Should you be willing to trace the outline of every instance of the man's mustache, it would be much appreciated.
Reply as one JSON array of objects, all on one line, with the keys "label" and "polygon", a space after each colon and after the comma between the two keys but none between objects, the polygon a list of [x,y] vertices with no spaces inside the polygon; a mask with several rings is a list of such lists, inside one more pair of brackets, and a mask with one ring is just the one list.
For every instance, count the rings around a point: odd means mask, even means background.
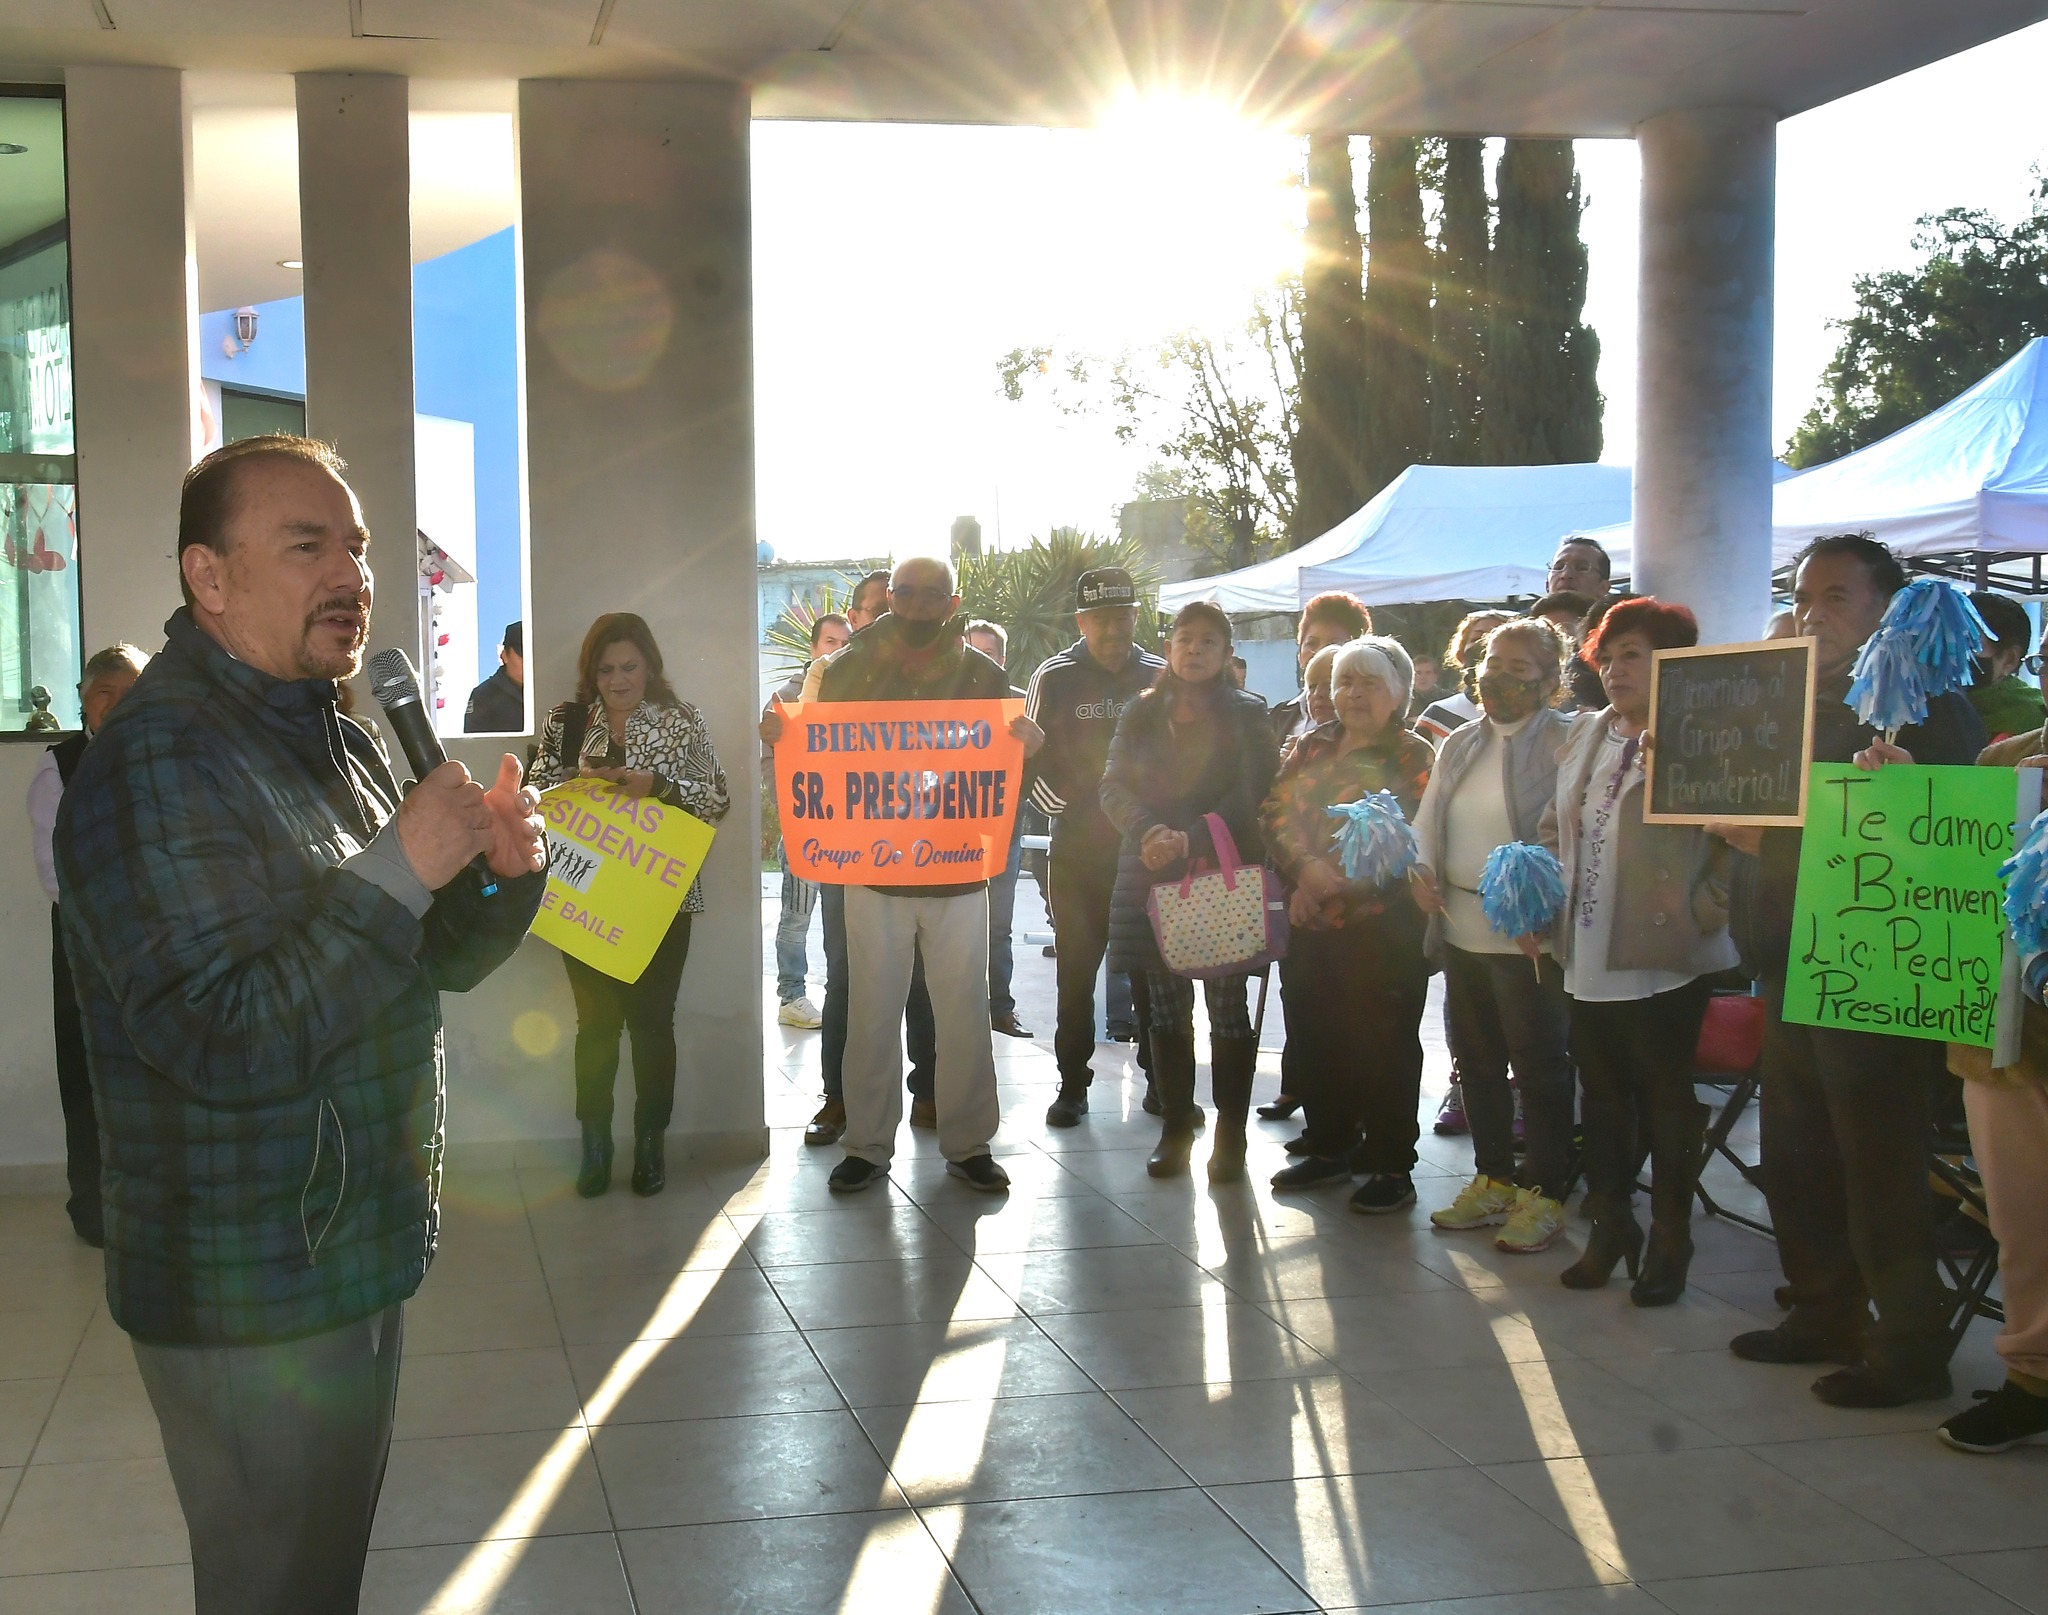
[{"label": "man's mustache", "polygon": [[358,630],[359,636],[367,633],[369,615],[369,603],[362,595],[333,597],[323,602],[306,616],[305,628],[310,631],[320,619],[336,611],[348,611],[358,613],[361,618]]}]

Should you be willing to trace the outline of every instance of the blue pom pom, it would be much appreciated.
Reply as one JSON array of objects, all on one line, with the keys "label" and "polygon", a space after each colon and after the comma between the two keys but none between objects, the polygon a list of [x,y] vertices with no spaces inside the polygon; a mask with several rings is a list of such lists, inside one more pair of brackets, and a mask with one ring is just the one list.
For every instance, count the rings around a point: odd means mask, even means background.
[{"label": "blue pom pom", "polygon": [[1513,937],[1543,933],[1548,930],[1567,901],[1562,868],[1557,858],[1545,848],[1525,842],[1511,842],[1495,848],[1486,861],[1478,884],[1483,911],[1490,926],[1501,935]]},{"label": "blue pom pom", "polygon": [[1909,632],[1896,626],[1881,626],[1859,651],[1847,700],[1864,723],[1887,735],[1925,720],[1929,690]]},{"label": "blue pom pom", "polygon": [[1989,630],[1965,591],[1945,579],[1920,577],[1893,596],[1882,623],[1903,631],[1912,644],[1927,696],[1938,695],[1973,682],[1973,661],[1990,639]]},{"label": "blue pom pom", "polygon": [[1942,578],[1918,578],[1894,595],[1876,632],[1859,652],[1847,701],[1868,725],[1888,735],[1925,719],[1928,699],[1972,682],[1973,660],[1990,638],[1986,625],[1965,592]]},{"label": "blue pom pom", "polygon": [[2013,855],[2000,867],[1999,874],[2006,884],[2003,908],[2021,955],[2048,952],[2048,811],[2036,817]]},{"label": "blue pom pom", "polygon": [[1336,851],[1347,879],[1381,886],[1406,876],[1419,860],[1414,836],[1396,797],[1383,789],[1355,802],[1339,804],[1325,809],[1330,815],[1346,821],[1337,832]]}]

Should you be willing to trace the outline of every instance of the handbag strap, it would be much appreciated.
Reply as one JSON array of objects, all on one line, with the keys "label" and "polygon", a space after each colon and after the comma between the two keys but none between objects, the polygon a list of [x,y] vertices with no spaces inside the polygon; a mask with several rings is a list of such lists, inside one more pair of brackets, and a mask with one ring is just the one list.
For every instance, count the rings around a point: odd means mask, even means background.
[{"label": "handbag strap", "polygon": [[1208,826],[1212,843],[1218,855],[1219,866],[1227,876],[1243,865],[1236,845],[1226,822],[1220,814],[1212,812],[1204,815],[1204,821]]},{"label": "handbag strap", "polygon": [[[1244,867],[1227,823],[1220,815],[1212,812],[1202,817],[1208,827],[1213,848],[1217,855],[1219,870],[1223,876],[1226,890],[1235,892],[1238,871]],[[1184,899],[1191,895],[1193,882],[1198,872],[1200,861],[1191,857],[1180,885],[1180,896]]]}]

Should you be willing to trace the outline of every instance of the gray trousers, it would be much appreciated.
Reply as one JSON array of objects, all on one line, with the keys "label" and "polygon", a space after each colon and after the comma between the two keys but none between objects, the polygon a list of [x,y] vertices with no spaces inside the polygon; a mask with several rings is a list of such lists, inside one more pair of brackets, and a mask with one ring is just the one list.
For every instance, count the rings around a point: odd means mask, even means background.
[{"label": "gray trousers", "polygon": [[390,1442],[402,1340],[402,1304],[337,1330],[275,1345],[184,1346],[132,1342],[143,1381],[159,1422],[166,1455],[186,1520],[193,1559],[196,1615],[355,1615]]},{"label": "gray trousers", "polygon": [[935,1101],[940,1149],[947,1160],[962,1161],[985,1153],[1000,1124],[988,1007],[988,904],[985,890],[936,899],[889,895],[853,885],[844,889],[849,966],[849,1018],[843,1069],[846,1153],[885,1167],[890,1162],[902,1113],[902,1010],[920,947],[936,1033]]}]

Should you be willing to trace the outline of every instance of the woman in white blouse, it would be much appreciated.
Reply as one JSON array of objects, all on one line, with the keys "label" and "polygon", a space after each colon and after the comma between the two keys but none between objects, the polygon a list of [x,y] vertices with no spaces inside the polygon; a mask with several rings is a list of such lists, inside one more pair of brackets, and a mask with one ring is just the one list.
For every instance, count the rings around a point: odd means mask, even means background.
[{"label": "woman in white blouse", "polygon": [[1571,1051],[1581,1079],[1587,1200],[1595,1222],[1584,1256],[1560,1276],[1567,1288],[1603,1287],[1619,1260],[1635,1275],[1644,1239],[1631,1205],[1640,1134],[1646,1121],[1653,1176],[1650,1243],[1630,1297],[1639,1306],[1668,1305],[1683,1292],[1692,1249],[1689,1220],[1699,1165],[1704,1109],[1694,1092],[1693,1059],[1713,975],[1734,965],[1738,954],[1727,932],[1728,856],[1727,844],[1695,827],[1643,823],[1644,745],[1654,651],[1697,644],[1698,628],[1690,610],[1645,596],[1624,601],[1608,612],[1579,654],[1600,673],[1608,707],[1579,717],[1558,767],[1556,804],[1544,820],[1543,837],[1563,866],[1569,901],[1547,941],[1564,966],[1571,1018]]},{"label": "woman in white blouse", "polygon": [[[554,709],[544,726],[529,783],[542,791],[577,776],[606,778],[634,797],[652,796],[711,824],[723,819],[729,807],[727,780],[698,709],[679,698],[664,674],[661,654],[645,621],[634,613],[604,614],[591,626],[579,654],[577,695]],[[665,1184],[664,1136],[672,1111],[677,1059],[674,1013],[694,915],[705,909],[700,879],[693,882],[668,932],[640,977],[628,984],[563,955],[579,1018],[575,1049],[576,1110],[584,1146],[576,1191],[587,1198],[605,1193],[611,1178],[613,1097],[622,1031],[631,1034],[635,1091],[633,1191],[643,1196],[658,1193]]]}]

